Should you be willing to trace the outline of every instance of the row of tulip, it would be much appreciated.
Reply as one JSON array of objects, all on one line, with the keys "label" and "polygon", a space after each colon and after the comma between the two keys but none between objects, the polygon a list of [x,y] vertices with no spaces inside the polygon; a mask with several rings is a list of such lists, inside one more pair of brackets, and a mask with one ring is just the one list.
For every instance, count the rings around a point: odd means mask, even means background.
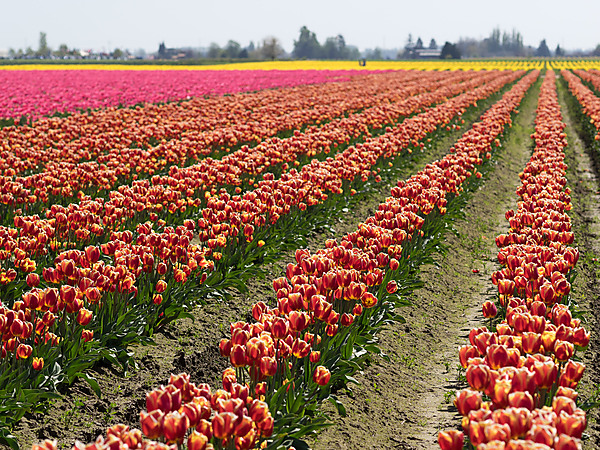
[{"label": "row of tulip", "polygon": [[[466,378],[470,387],[457,393],[455,404],[463,417],[462,426],[472,446],[479,450],[502,449],[579,449],[581,436],[586,426],[586,415],[576,404],[577,396],[576,387],[583,374],[584,365],[574,359],[575,352],[587,346],[591,337],[570,311],[570,278],[580,253],[571,245],[574,239],[568,212],[571,208],[563,151],[567,144],[556,88],[555,72],[547,71],[540,93],[534,132],[535,148],[533,156],[520,176],[522,183],[516,192],[520,199],[517,211],[510,210],[505,214],[510,226],[510,233],[497,236],[498,259],[503,268],[492,274],[492,283],[498,287],[498,303],[488,301],[483,304],[483,317],[497,321],[494,328],[481,327],[472,329],[469,334],[470,344],[462,346],[459,351],[461,365],[466,369]],[[438,442],[443,450],[463,449],[464,434],[456,430],[440,432]]]},{"label": "row of tulip", "polygon": [[577,75],[583,80],[587,82],[593,86],[596,91],[600,91],[600,73],[597,69],[589,70],[583,70],[577,69],[572,71]]},{"label": "row of tulip", "polygon": [[409,253],[414,261],[423,243],[420,239],[428,230],[429,225],[446,212],[448,200],[461,192],[465,183],[490,153],[501,133],[511,122],[511,114],[539,73],[533,73],[523,79],[485,114],[453,147],[453,152],[392,189],[392,196],[379,206],[378,211],[340,241],[328,240],[325,248],[312,254],[307,250],[296,250],[295,263],[288,264],[285,277],[274,280],[273,287],[277,297],[277,307],[270,307],[260,301],[251,308],[255,323],[238,322],[231,325],[231,338],[221,340],[220,351],[237,369],[239,378],[249,381],[251,387],[266,382],[271,410],[279,410],[283,407],[280,395],[283,389],[294,392],[292,399],[304,399],[313,395],[308,385],[309,395],[302,394],[302,384],[319,379],[323,384],[344,378],[345,367],[339,356],[350,360],[353,345],[360,342],[362,333],[366,333],[381,316],[376,316],[375,306],[380,305],[382,309],[403,287],[402,277],[408,275]]},{"label": "row of tulip", "polygon": [[189,177],[198,178],[198,174],[202,174],[202,186],[211,187],[215,185],[242,185],[243,175],[253,177],[267,170],[275,164],[296,162],[299,155],[304,155],[310,158],[321,153],[329,154],[330,152],[353,142],[362,135],[370,136],[370,130],[378,131],[392,125],[398,120],[418,112],[424,108],[490,81],[501,75],[497,72],[480,74],[476,76],[464,74],[460,77],[448,76],[438,84],[437,88],[406,99],[397,103],[383,105],[336,121],[332,121],[320,128],[313,127],[308,129],[303,133],[296,133],[289,139],[283,140],[276,138],[266,140],[252,148],[245,147],[218,160],[207,158],[200,163],[188,168],[173,167],[169,174],[176,178]]},{"label": "row of tulip", "polygon": [[[226,263],[225,272],[231,275],[232,255],[225,259],[223,253],[215,251],[217,240],[213,239],[201,248],[190,243],[194,222],[185,220],[184,225],[175,229],[167,227],[160,233],[153,232],[151,223],[137,225],[135,235],[130,231],[111,233],[111,241],[99,246],[87,246],[83,251],[69,250],[59,254],[51,267],[45,266],[41,278],[35,273],[30,273],[25,280],[19,279],[2,298],[10,303],[12,293],[20,292],[25,282],[33,288],[12,304],[12,309],[3,308],[2,331],[6,356],[3,360],[3,385],[7,387],[2,403],[24,414],[26,401],[17,402],[15,393],[26,386],[49,389],[52,383],[70,380],[101,356],[116,362],[119,355],[107,350],[145,339],[157,325],[173,319],[185,312],[188,295],[192,295],[199,284],[206,287],[214,273],[218,284],[220,275],[217,270],[208,277],[215,264]],[[450,101],[451,105],[445,108],[439,106],[428,111],[408,128],[412,133],[398,151],[410,144],[411,139],[421,139],[440,125],[446,125],[452,116],[464,112],[469,105],[489,95],[521,74],[516,74],[475,90],[473,95],[464,94]],[[237,204],[235,200],[222,193],[221,198],[215,196],[214,203],[223,203],[222,212],[227,211],[230,221],[236,213],[240,218],[240,227],[218,240],[219,246],[230,243],[228,251],[245,250],[252,254],[265,243],[260,240],[253,241],[254,225],[265,224],[267,211],[275,205],[271,204],[263,213],[252,210],[253,223],[242,225],[241,219],[246,209],[231,213],[225,206],[225,199],[230,206]],[[18,242],[26,242],[25,235],[31,236],[39,229],[34,221],[18,223],[24,233]],[[253,198],[244,196],[244,204],[255,208],[258,197],[255,192]],[[318,176],[309,176],[305,182],[317,182]],[[287,194],[286,200],[294,205],[295,198]],[[57,216],[57,223],[63,224],[63,216]],[[269,228],[257,231],[266,236]],[[419,123],[427,128],[419,133]],[[198,223],[205,227],[206,221],[202,218]],[[214,223],[210,229],[220,232]]]},{"label": "row of tulip", "polygon": [[[26,171],[43,171],[46,166],[59,163],[77,163],[97,159],[100,164],[112,165],[119,162],[129,162],[134,168],[141,157],[164,159],[172,145],[165,144],[172,139],[182,140],[195,149],[189,156],[206,154],[221,148],[233,147],[245,142],[255,142],[265,137],[314,123],[319,123],[347,113],[410,94],[417,84],[418,73],[413,72],[364,75],[342,82],[308,85],[211,98],[196,98],[182,102],[132,108],[113,108],[61,118],[50,118],[38,120],[29,127],[6,127],[0,131],[0,139],[3,143],[3,159],[2,174],[20,174]],[[444,78],[439,74],[430,74],[427,79]],[[152,146],[156,147],[149,153],[143,151]],[[402,88],[404,82],[409,84],[407,91]]]},{"label": "row of tulip", "polygon": [[[325,248],[312,254],[307,250],[296,250],[295,263],[288,264],[285,277],[274,280],[273,285],[277,298],[277,307],[271,308],[261,302],[254,305],[251,312],[255,323],[238,322],[231,324],[231,338],[220,341],[220,351],[236,367],[225,372],[246,384],[248,390],[264,397],[275,420],[270,446],[291,445],[313,427],[309,413],[318,401],[328,397],[330,383],[345,379],[355,368],[356,360],[351,361],[355,344],[372,349],[366,338],[373,335],[372,328],[389,316],[394,297],[404,288],[399,277],[408,275],[409,268],[417,261],[423,235],[430,230],[429,225],[446,212],[447,202],[460,193],[473,174],[479,174],[475,168],[490,157],[503,130],[511,124],[511,117],[526,92],[540,73],[534,72],[522,79],[498,102],[482,116],[481,120],[458,141],[449,155],[393,188],[391,197],[381,204],[376,214],[359,226],[357,231],[346,235],[339,243],[331,238]],[[169,442],[182,442],[187,434],[171,434],[172,421],[167,419],[173,404],[171,395],[149,393],[147,399],[148,411],[141,414],[142,429],[148,438],[163,436]],[[194,421],[177,399],[174,403],[187,418],[182,420],[191,428]],[[190,441],[193,433],[188,435],[188,448],[198,448]],[[210,422],[215,432],[215,421]],[[245,448],[236,442],[236,448]],[[160,412],[152,414],[158,408]]]},{"label": "row of tulip", "polygon": [[[38,263],[47,269],[51,262],[51,257],[60,251],[75,248],[82,250],[87,244],[104,243],[113,238],[113,233],[124,231],[149,219],[161,228],[165,222],[158,217],[168,218],[170,223],[175,223],[177,211],[181,224],[205,201],[206,206],[200,210],[202,217],[198,222],[203,249],[218,261],[222,256],[221,250],[230,242],[236,241],[235,249],[244,249],[248,242],[252,242],[255,228],[260,228],[268,222],[272,224],[295,208],[303,210],[310,206],[322,203],[327,199],[327,191],[341,194],[344,180],[348,183],[359,177],[365,181],[371,174],[372,168],[381,157],[389,157],[419,141],[439,126],[446,126],[453,117],[461,114],[467,107],[488,96],[522,74],[509,72],[480,87],[462,94],[438,106],[406,120],[383,135],[367,139],[363,144],[350,148],[332,158],[320,162],[315,161],[298,171],[293,169],[278,180],[271,174],[266,174],[257,188],[241,196],[220,192],[211,196],[199,189],[200,175],[196,179],[189,177],[156,179],[155,186],[146,180],[136,182],[130,187],[122,186],[116,191],[111,192],[106,202],[91,199],[66,206],[54,205],[49,209],[46,220],[35,216],[16,216],[14,222],[16,228],[0,227],[0,235],[4,249],[0,255],[1,264],[0,283],[5,285],[4,293],[23,281],[25,274],[36,271]],[[194,251],[184,248],[179,250],[186,253]],[[137,242],[138,236],[129,238]]]},{"label": "row of tulip", "polygon": [[24,116],[35,119],[45,115],[117,106],[128,106],[146,102],[150,103],[165,102],[209,95],[213,96],[241,92],[343,80],[361,72],[355,71],[312,71],[308,70],[288,71],[224,71],[210,70],[204,71],[182,70],[103,70],[101,65],[99,70],[0,70],[0,83],[4,88],[0,97],[0,118],[10,118],[19,119]]},{"label": "row of tulip", "polygon": [[[154,232],[150,223],[137,225],[135,235],[129,231],[111,233],[109,242],[79,250],[67,250],[59,254],[53,262],[43,267],[43,280],[46,285],[61,285],[60,290],[51,286],[39,291],[40,276],[36,273],[36,263],[29,257],[42,256],[49,253],[59,236],[72,230],[75,222],[82,228],[93,231],[98,222],[76,213],[67,215],[53,207],[50,220],[44,221],[18,217],[15,222],[18,230],[12,229],[5,232],[3,257],[5,263],[14,262],[16,268],[28,274],[25,280],[18,278],[14,268],[3,271],[4,281],[9,289],[4,297],[10,303],[9,292],[20,292],[15,288],[25,282],[35,290],[23,296],[24,303],[16,302],[17,308],[48,309],[52,314],[63,313],[60,323],[69,322],[68,315],[80,311],[85,300],[96,306],[100,304],[120,305],[129,294],[139,294],[143,300],[154,291],[158,280],[166,275],[177,282],[184,282],[193,272],[203,280],[223,256],[218,250],[224,249],[228,241],[235,250],[245,247],[252,241],[255,227],[265,225],[268,213],[271,223],[276,222],[273,208],[278,206],[272,201],[277,193],[267,189],[271,183],[265,182],[259,193],[255,191],[245,195],[243,199],[232,198],[227,194],[211,198],[200,220],[200,240],[206,244],[202,247],[191,244],[194,222],[188,220],[175,230],[168,227],[161,233]],[[164,313],[165,305],[160,309],[156,308],[153,314],[147,313],[141,329],[146,332],[156,323],[149,318]],[[493,88],[489,87],[473,96],[463,97],[464,106],[500,87],[500,82]],[[106,312],[114,312],[112,307],[104,309],[99,329],[103,331],[114,318]],[[294,205],[303,209],[297,202],[303,200],[284,192],[288,213]],[[73,322],[70,338],[76,339],[81,331]],[[111,265],[99,260],[102,253],[112,259]],[[323,192],[320,198],[314,197],[311,205],[321,202],[327,197]],[[317,183],[313,186],[304,186],[307,194],[319,188]],[[305,183],[318,181],[317,176],[308,176]],[[162,304],[161,296],[153,298],[155,304]],[[53,316],[49,316],[46,321],[53,325]],[[72,341],[63,336],[66,346]],[[75,238],[80,240],[84,237],[76,233]],[[68,306],[76,299],[78,305]],[[256,205],[259,198],[264,206]],[[428,131],[435,129],[435,122]],[[49,331],[45,327],[40,333]],[[70,353],[65,348],[62,353]]]},{"label": "row of tulip", "polygon": [[[92,443],[85,445],[78,442],[73,448],[80,450],[100,450],[110,448],[120,448],[151,450],[174,450],[181,447],[185,440],[188,450],[234,449],[243,450],[260,447],[272,434],[274,421],[267,404],[259,398],[264,398],[259,389],[252,393],[247,386],[236,382],[235,371],[229,369],[223,372],[222,388],[213,392],[208,384],[204,383],[197,385],[190,381],[189,375],[184,373],[171,376],[168,384],[148,393],[146,397],[146,410],[140,412],[141,430],[122,424],[114,425],[106,430],[106,437],[100,436]],[[58,450],[58,442],[54,440],[46,440],[42,443],[33,445],[32,450]]]},{"label": "row of tulip", "polygon": [[[392,103],[388,95],[374,96],[372,102],[382,106],[371,106],[359,113],[331,121],[323,126],[311,126],[301,133],[298,129],[289,139],[272,138],[262,142],[258,146],[250,148],[246,146],[220,159],[208,158],[192,167],[195,172],[208,173],[202,187],[211,186],[218,182],[222,184],[240,184],[239,177],[243,172],[252,176],[282,161],[295,162],[298,154],[310,156],[346,145],[372,130],[380,130],[396,121],[403,116],[416,112],[423,107],[452,95],[459,91],[473,87],[472,83],[458,83],[473,78],[479,83],[499,75],[495,73],[484,76],[464,75],[433,78],[426,82],[408,83],[400,91]],[[0,197],[8,210],[23,209],[30,214],[43,212],[46,203],[67,202],[76,194],[85,191],[97,196],[114,187],[132,174],[144,177],[160,171],[171,165],[182,166],[188,161],[199,159],[202,149],[186,137],[183,141],[175,140],[148,150],[130,150],[113,157],[109,164],[104,160],[105,156],[99,156],[96,161],[74,164],[56,163],[48,164],[41,173],[19,178],[0,177]],[[226,172],[234,172],[237,176],[230,180]]]},{"label": "row of tulip", "polygon": [[600,142],[600,98],[593,93],[588,87],[584,85],[580,79],[570,71],[564,70],[561,73],[562,77],[567,81],[571,94],[576,98],[580,105],[585,116],[587,116],[591,124],[596,130],[595,140]]}]

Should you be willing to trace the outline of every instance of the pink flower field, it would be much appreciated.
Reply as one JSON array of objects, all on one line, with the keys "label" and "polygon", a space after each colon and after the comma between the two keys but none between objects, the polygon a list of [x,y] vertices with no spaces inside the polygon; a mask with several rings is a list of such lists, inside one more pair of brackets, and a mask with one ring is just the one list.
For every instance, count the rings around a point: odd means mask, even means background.
[{"label": "pink flower field", "polygon": [[128,106],[140,103],[151,103],[171,101],[206,95],[220,95],[240,92],[343,80],[360,71],[274,70],[244,70],[236,71],[197,70],[4,70],[0,71],[0,84],[3,88],[0,92],[0,118],[20,118],[24,116],[34,119],[46,115],[123,105]]}]

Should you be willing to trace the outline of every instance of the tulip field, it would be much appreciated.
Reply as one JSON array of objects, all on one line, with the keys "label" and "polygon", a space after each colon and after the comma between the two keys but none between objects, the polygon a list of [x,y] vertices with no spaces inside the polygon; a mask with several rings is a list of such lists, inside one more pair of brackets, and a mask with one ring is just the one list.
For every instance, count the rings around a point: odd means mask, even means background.
[{"label": "tulip field", "polygon": [[332,448],[469,449],[591,449],[600,447],[599,287],[600,265],[600,179],[596,174],[600,148],[600,64],[593,60],[490,61],[373,63],[366,71],[342,63],[288,62],[189,68],[102,66],[0,66],[0,447],[43,449],[328,449]]}]

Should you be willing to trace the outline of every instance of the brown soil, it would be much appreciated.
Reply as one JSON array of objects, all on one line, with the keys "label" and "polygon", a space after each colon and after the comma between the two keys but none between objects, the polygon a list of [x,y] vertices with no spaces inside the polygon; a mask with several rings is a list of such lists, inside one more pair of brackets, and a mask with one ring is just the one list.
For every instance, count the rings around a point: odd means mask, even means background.
[{"label": "brown soil", "polygon": [[[477,191],[469,195],[464,218],[453,224],[454,232],[449,229],[446,235],[447,252],[435,256],[436,264],[423,268],[422,276],[425,286],[412,295],[413,305],[400,311],[408,322],[384,329],[380,335],[380,347],[390,358],[389,362],[378,356],[372,356],[368,367],[356,376],[360,384],[337,394],[349,413],[341,418],[328,404],[323,406],[335,424],[308,441],[314,449],[396,448],[403,449],[434,449],[439,429],[457,428],[461,421],[450,401],[453,391],[460,388],[457,347],[466,342],[469,328],[482,324],[480,306],[493,291],[489,276],[497,267],[494,237],[508,229],[503,212],[515,207],[518,175],[530,157],[530,141],[539,83],[534,91],[525,99],[513,128],[496,156],[493,170],[487,173]],[[252,302],[273,299],[271,281],[284,273],[284,265],[293,258],[289,254],[267,268],[265,279],[251,279],[250,295],[239,295],[227,303],[211,303],[194,310],[195,321],[181,320],[154,336],[157,346],[132,348],[139,366],[124,375],[106,364],[91,371],[101,386],[102,398],[96,397],[85,382],[79,381],[64,391],[64,398],[52,402],[46,413],[26,415],[14,432],[24,449],[46,438],[58,439],[60,447],[70,448],[76,440],[91,442],[110,425],[120,422],[139,427],[139,412],[145,406],[145,393],[167,381],[170,373],[189,372],[194,381],[218,385],[220,373],[228,364],[218,353],[217,343],[228,331],[230,322],[247,319]],[[593,258],[599,255],[598,183],[589,159],[572,129],[568,127],[569,141],[569,184],[573,190],[575,231],[582,254],[579,276],[574,288],[581,309],[593,311],[598,306],[598,286],[596,282],[600,266]],[[336,237],[353,230],[365,219],[389,193],[390,184],[382,183],[353,203],[347,214],[330,219]],[[582,384],[583,395],[589,396],[600,381],[598,343],[600,330],[593,314],[588,314],[588,326],[594,336],[584,359],[589,368]],[[467,127],[468,122],[460,132],[456,132],[422,155],[418,155],[393,174],[393,180],[405,179],[426,164],[442,156]],[[600,447],[598,410],[590,414],[588,449]],[[325,239],[334,237],[329,230],[311,236],[309,248],[322,248]]]}]

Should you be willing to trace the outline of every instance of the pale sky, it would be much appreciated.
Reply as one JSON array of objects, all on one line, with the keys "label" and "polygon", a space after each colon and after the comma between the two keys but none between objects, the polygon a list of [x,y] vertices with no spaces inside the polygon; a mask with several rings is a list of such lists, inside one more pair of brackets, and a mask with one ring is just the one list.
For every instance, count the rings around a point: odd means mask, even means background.
[{"label": "pale sky", "polygon": [[421,38],[426,46],[433,37],[439,45],[446,41],[455,42],[461,37],[485,38],[496,27],[509,32],[515,29],[523,35],[525,44],[537,47],[544,37],[551,50],[558,44],[564,49],[594,49],[600,42],[600,2],[589,0],[498,0],[493,2],[482,0],[432,0],[428,1],[358,0],[211,0],[7,0],[0,3],[0,49],[38,47],[39,32],[46,32],[48,44],[53,50],[63,43],[72,48],[112,51],[116,47],[133,51],[141,48],[149,52],[157,51],[159,43],[164,41],[167,47],[208,47],[212,41],[224,47],[230,38],[245,46],[251,41],[258,42],[270,35],[278,37],[287,53],[291,51],[303,24],[315,32],[321,44],[327,37],[343,34],[347,45],[356,45],[362,50],[369,48],[399,48],[405,45],[408,34]]}]

